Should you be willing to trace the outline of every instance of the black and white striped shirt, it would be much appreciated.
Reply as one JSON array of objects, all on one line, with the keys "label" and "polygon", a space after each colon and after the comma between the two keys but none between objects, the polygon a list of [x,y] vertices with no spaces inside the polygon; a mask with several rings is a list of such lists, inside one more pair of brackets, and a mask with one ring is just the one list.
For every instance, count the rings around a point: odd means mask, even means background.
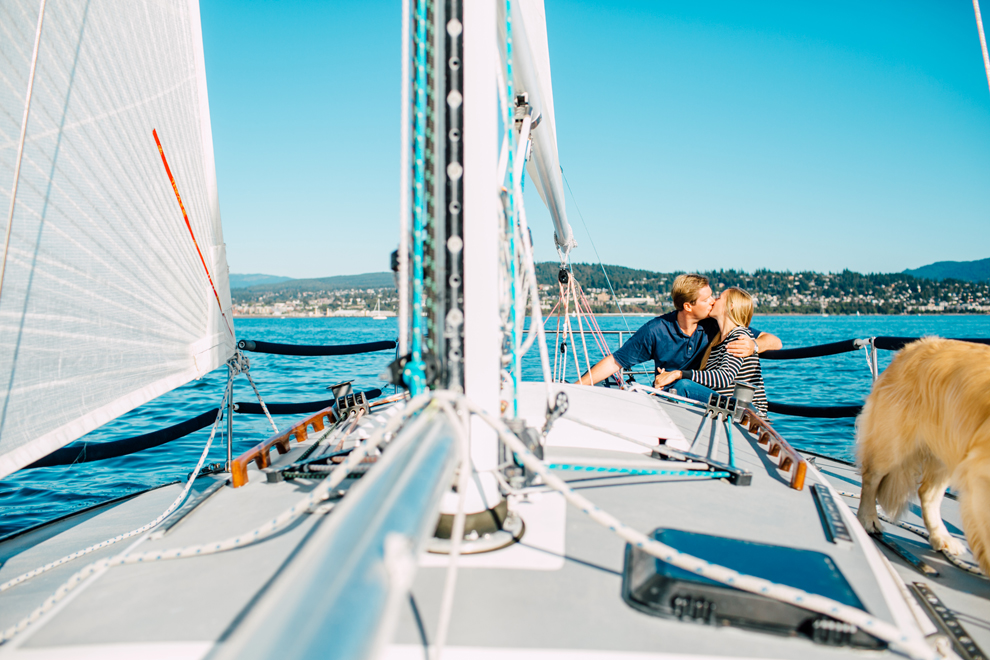
[{"label": "black and white striped shirt", "polygon": [[712,349],[707,364],[703,370],[684,370],[681,375],[685,379],[692,380],[723,395],[732,395],[735,383],[741,381],[751,384],[755,389],[753,404],[763,417],[767,417],[767,402],[759,356],[755,353],[744,359],[729,354],[726,348],[729,343],[740,338],[747,338],[751,341],[756,340],[749,328],[737,326]]}]

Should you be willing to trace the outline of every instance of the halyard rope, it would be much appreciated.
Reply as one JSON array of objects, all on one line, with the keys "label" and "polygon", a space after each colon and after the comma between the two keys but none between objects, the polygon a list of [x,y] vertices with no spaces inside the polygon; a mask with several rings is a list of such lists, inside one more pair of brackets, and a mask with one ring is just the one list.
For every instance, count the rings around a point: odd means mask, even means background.
[{"label": "halyard rope", "polygon": [[457,573],[466,519],[466,495],[469,484],[469,479],[473,468],[470,455],[470,444],[460,418],[447,401],[442,401],[442,407],[450,418],[457,433],[460,458],[458,481],[458,503],[452,526],[448,569],[444,589],[442,596],[436,637],[431,660],[440,660],[447,638],[456,588]]},{"label": "halyard rope", "polygon": [[0,585],[0,593],[15,586],[75,559],[152,529],[160,523],[178,508],[184,501],[205,461],[214,438],[228,398],[231,394],[231,384],[232,378],[228,377],[228,381],[224,396],[208,440],[202,452],[196,467],[191,474],[185,486],[179,495],[165,511],[154,520],[141,527],[85,548],[27,572]]}]

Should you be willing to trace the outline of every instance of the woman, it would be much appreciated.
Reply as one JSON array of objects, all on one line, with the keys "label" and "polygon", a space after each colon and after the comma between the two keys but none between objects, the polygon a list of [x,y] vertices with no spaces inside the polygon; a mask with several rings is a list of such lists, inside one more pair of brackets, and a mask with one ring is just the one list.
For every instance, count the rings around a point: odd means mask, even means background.
[{"label": "woman", "polygon": [[662,388],[669,385],[669,390],[682,396],[706,402],[712,392],[725,395],[732,395],[735,383],[739,381],[748,383],[755,388],[753,404],[761,416],[767,417],[767,402],[758,354],[755,353],[744,359],[733,356],[726,350],[727,343],[740,338],[755,339],[748,327],[753,315],[753,303],[751,295],[739,288],[731,287],[720,294],[712,308],[710,316],[718,322],[720,331],[701,370],[666,371],[661,369],[655,378],[655,387]]}]

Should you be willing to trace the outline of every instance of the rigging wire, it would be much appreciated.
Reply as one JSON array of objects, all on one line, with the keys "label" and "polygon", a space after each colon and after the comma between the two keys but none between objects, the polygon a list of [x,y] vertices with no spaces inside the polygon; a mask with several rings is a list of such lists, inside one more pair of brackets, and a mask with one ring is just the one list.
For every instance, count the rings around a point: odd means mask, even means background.
[{"label": "rigging wire", "polygon": [[584,218],[580,210],[579,206],[562,167],[561,168],[561,173],[568,190],[570,192],[572,200],[584,227],[588,235],[593,248],[612,295],[612,299],[618,310],[628,331],[632,332],[617,299],[614,289],[598,252],[590,231]]}]

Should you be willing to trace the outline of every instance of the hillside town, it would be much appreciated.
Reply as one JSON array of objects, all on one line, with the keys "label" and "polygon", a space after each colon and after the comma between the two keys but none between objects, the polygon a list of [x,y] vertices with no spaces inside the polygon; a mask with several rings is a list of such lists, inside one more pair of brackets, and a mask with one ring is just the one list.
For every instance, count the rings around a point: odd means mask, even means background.
[{"label": "hillside town", "polygon": [[395,316],[398,303],[397,294],[395,288],[368,288],[327,291],[294,291],[286,293],[273,292],[252,297],[241,294],[243,289],[232,289],[233,309],[234,317],[370,317],[379,316],[390,317]]},{"label": "hillside town", "polygon": [[[990,282],[970,282],[950,279],[938,281],[917,278],[906,274],[862,274],[849,271],[834,273],[756,271],[752,273],[730,270],[706,272],[716,292],[731,286],[739,286],[754,294],[757,314],[990,314]],[[370,286],[335,289],[314,284],[312,290],[280,284],[232,289],[234,315],[240,317],[386,317],[395,315],[398,302],[395,287]],[[573,264],[570,271],[583,288],[595,313],[657,314],[673,309],[669,294],[670,285],[678,273],[661,273],[607,265],[608,280],[599,265]],[[552,311],[558,297],[558,263],[544,262],[536,265],[544,313]]]}]

